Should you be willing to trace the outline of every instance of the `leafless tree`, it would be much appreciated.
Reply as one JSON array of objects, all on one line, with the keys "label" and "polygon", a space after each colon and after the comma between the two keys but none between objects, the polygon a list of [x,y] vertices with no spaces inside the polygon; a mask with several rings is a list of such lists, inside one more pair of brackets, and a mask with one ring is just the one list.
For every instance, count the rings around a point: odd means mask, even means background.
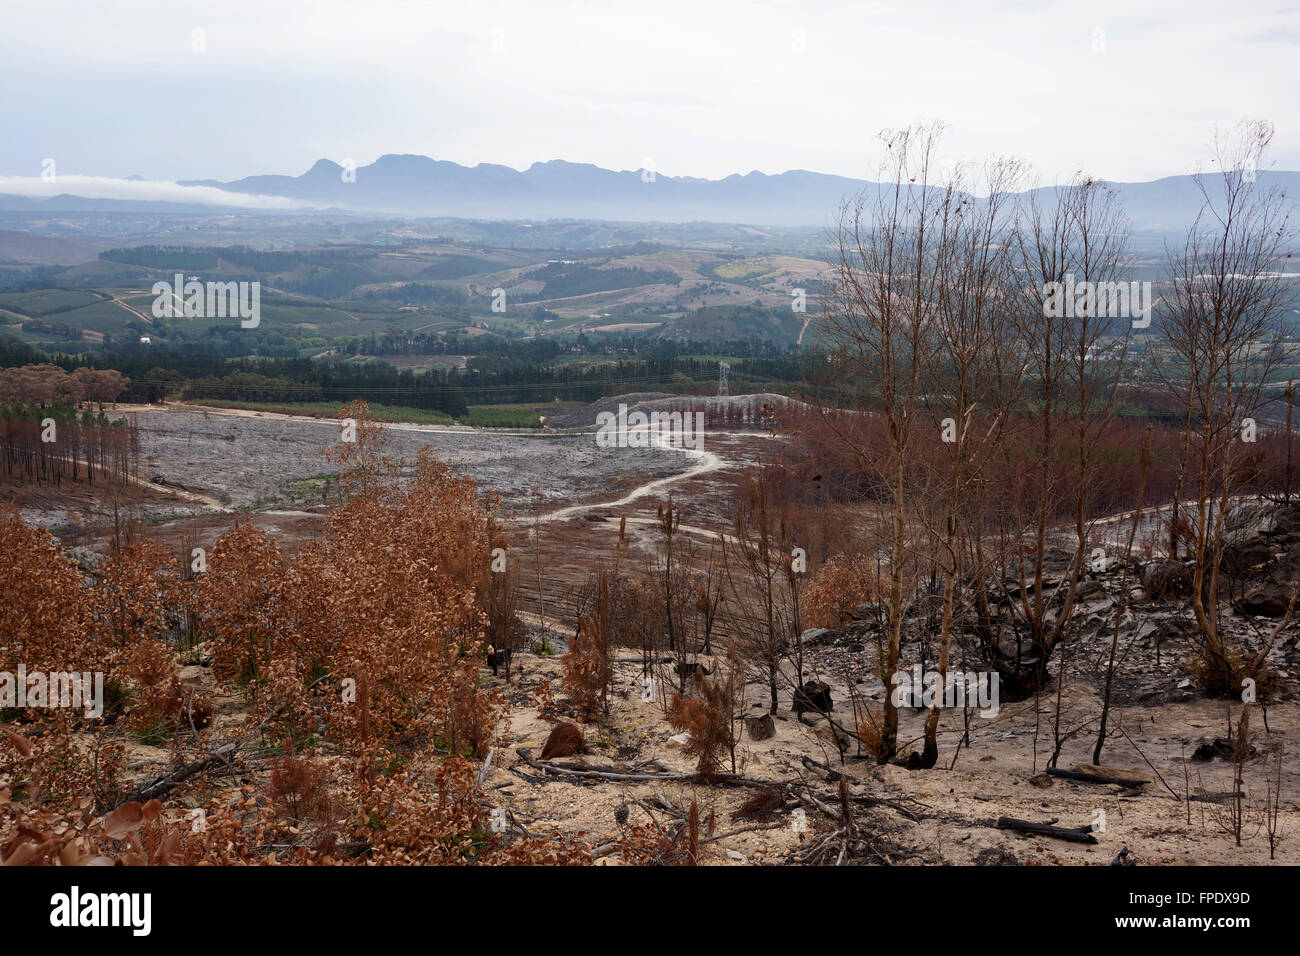
[{"label": "leafless tree", "polygon": [[[970,491],[981,479],[1019,395],[1027,359],[1004,316],[1016,293],[1012,254],[1014,225],[1012,196],[1022,172],[1019,163],[999,160],[986,166],[987,196],[979,201],[970,195],[959,169],[945,185],[951,207],[941,223],[938,254],[941,266],[929,346],[925,351],[924,378],[933,427],[931,439],[947,451],[940,457],[936,506],[931,513],[941,516],[940,526],[931,530],[937,545],[937,569],[943,580],[937,668],[941,688],[947,680],[955,617],[964,595],[958,590],[967,551],[961,540],[968,534],[982,536],[983,528],[968,526]],[[937,735],[942,697],[936,698],[926,718],[920,767],[933,767],[938,758]]]},{"label": "leafless tree", "polygon": [[1284,194],[1257,182],[1256,171],[1262,167],[1273,135],[1272,124],[1248,120],[1227,137],[1215,138],[1215,171],[1197,173],[1193,179],[1201,196],[1201,209],[1187,232],[1182,248],[1167,252],[1168,285],[1159,314],[1163,343],[1170,354],[1163,377],[1166,388],[1184,404],[1185,454],[1180,473],[1192,487],[1194,512],[1189,520],[1193,566],[1192,607],[1198,631],[1204,686],[1213,693],[1231,696],[1240,691],[1239,679],[1254,672],[1264,659],[1259,655],[1243,669],[1219,624],[1219,592],[1225,521],[1235,489],[1239,486],[1257,411],[1266,385],[1284,357],[1281,317],[1285,293],[1280,267],[1294,237]]},{"label": "leafless tree", "polygon": [[907,560],[908,508],[907,472],[910,454],[922,423],[921,389],[926,347],[930,342],[942,267],[936,240],[955,202],[953,192],[933,185],[938,176],[936,149],[943,127],[933,124],[881,133],[886,155],[877,188],[842,206],[838,218],[829,288],[822,298],[822,333],[834,373],[838,401],[871,408],[884,419],[888,436],[885,449],[855,441],[848,430],[841,435],[849,443],[866,479],[877,489],[892,530],[887,548],[889,584],[886,656],[881,670],[886,689],[879,759],[892,758],[897,746],[898,712],[889,690],[898,671],[905,600],[904,574]]},{"label": "leafless tree", "polygon": [[[1037,691],[1047,681],[1051,657],[1069,633],[1088,544],[1097,479],[1095,450],[1114,414],[1117,391],[1122,381],[1133,319],[1118,308],[1118,299],[1098,294],[1102,288],[1126,287],[1132,265],[1127,245],[1127,221],[1110,186],[1078,174],[1045,204],[1033,196],[1019,233],[1018,252],[1024,281],[1019,333],[1030,357],[1025,390],[1037,407],[1028,480],[1032,505],[1027,520],[1027,540],[1018,552],[1018,622],[1028,641],[1017,638],[1014,660],[1001,660],[1004,684],[1013,695]],[[1073,519],[1074,545],[1065,574],[1049,589],[1046,565],[1051,548],[1055,509],[1067,510]],[[1057,289],[1057,302],[1049,301],[1048,289]],[[990,643],[989,650],[1000,657],[998,645]]]},{"label": "leafless tree", "polygon": [[778,707],[778,690],[782,662],[789,646],[789,637],[795,616],[791,594],[781,586],[789,579],[790,546],[791,536],[787,515],[775,499],[765,471],[760,469],[747,479],[735,511],[732,534],[723,539],[725,558],[723,566],[727,584],[726,618],[744,657],[760,671],[769,689],[769,711],[775,713]]}]

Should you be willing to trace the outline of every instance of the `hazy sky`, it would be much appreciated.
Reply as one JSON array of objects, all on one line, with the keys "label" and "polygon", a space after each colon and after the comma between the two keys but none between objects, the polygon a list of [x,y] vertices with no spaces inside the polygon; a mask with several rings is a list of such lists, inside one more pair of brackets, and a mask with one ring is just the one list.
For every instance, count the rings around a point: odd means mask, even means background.
[{"label": "hazy sky", "polygon": [[55,158],[59,174],[170,180],[303,172],[319,157],[364,164],[387,152],[419,153],[468,164],[495,162],[521,168],[553,157],[629,170],[651,161],[662,174],[719,177],[735,172],[805,169],[870,178],[877,168],[876,131],[932,117],[951,124],[943,152],[961,160],[1008,152],[1030,161],[1048,183],[1080,168],[1112,180],[1141,180],[1185,172],[1204,157],[1212,132],[1250,115],[1276,123],[1274,167],[1300,170],[1300,8],[1241,0],[1042,2],[835,2],[831,0],[469,0],[457,3],[390,0],[223,0],[209,3],[132,0],[4,0],[0,17],[0,176],[39,176],[43,158]]}]

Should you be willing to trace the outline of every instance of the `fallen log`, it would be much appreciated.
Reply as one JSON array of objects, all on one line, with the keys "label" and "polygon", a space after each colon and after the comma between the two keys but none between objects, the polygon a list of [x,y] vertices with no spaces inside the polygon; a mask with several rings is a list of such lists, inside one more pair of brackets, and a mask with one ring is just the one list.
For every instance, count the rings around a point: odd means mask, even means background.
[{"label": "fallen log", "polygon": [[190,762],[175,770],[159,776],[132,791],[122,803],[134,801],[143,802],[160,797],[174,789],[187,780],[219,762],[225,762],[234,756],[243,745],[243,741],[232,741],[217,747],[206,756]]},{"label": "fallen log", "polygon": [[669,781],[685,781],[695,778],[697,774],[630,773],[616,772],[600,769],[579,769],[575,767],[540,761],[532,756],[529,748],[517,748],[515,753],[530,766],[545,773],[551,773],[588,779],[616,780],[630,782]]},{"label": "fallen log", "polygon": [[803,766],[826,782],[834,784],[838,782],[842,775],[822,763],[805,755],[800,758]]},{"label": "fallen log", "polygon": [[1142,787],[1154,782],[1151,778],[1138,771],[1113,768],[1104,768],[1086,764],[1079,764],[1072,770],[1056,768],[1047,768],[1046,773],[1050,776],[1084,782],[1106,785],[1119,785],[1129,788]]},{"label": "fallen log", "polygon": [[1065,840],[1071,842],[1094,844],[1098,843],[1090,827],[1070,828],[1064,828],[1006,817],[1000,817],[997,822],[997,828],[1002,829],[1007,829],[1019,832]]},{"label": "fallen log", "polygon": [[[920,822],[926,815],[910,808],[897,801],[885,798],[869,796],[851,796],[852,802],[860,806],[869,807],[885,807],[891,809],[910,820],[914,822]],[[923,809],[929,809],[929,806],[909,798],[903,798]]]}]

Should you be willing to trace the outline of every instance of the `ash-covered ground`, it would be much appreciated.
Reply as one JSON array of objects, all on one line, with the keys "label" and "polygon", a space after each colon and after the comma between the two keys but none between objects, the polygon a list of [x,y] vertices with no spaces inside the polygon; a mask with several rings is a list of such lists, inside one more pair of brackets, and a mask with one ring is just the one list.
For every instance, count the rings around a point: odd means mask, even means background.
[{"label": "ash-covered ground", "polygon": [[[326,456],[326,449],[340,442],[337,421],[247,411],[171,406],[132,409],[125,413],[138,423],[141,448],[139,471],[144,496],[133,495],[132,511],[145,518],[271,507],[312,506],[326,503],[338,465]],[[599,447],[594,435],[520,431],[498,432],[460,427],[394,424],[384,426],[390,456],[410,463],[426,445],[455,470],[476,479],[483,491],[498,494],[509,508],[520,514],[551,510],[597,497],[618,497],[637,485],[688,471],[699,462],[676,448]],[[88,520],[111,517],[111,506],[105,501],[69,503],[47,495],[23,507],[24,518],[33,523],[57,527],[65,522],[70,506],[85,512]]]}]

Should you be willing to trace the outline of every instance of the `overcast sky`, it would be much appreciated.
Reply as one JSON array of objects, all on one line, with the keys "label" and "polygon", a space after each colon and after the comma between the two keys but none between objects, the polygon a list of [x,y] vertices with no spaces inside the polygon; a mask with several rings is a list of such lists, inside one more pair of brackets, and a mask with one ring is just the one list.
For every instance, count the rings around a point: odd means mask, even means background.
[{"label": "overcast sky", "polygon": [[467,0],[458,3],[385,0],[223,0],[207,3],[124,0],[5,0],[0,18],[0,176],[39,176],[43,158],[55,158],[59,175],[226,180],[259,173],[302,173],[319,157],[365,164],[388,152],[419,153],[466,164],[497,162],[518,168],[555,158],[631,170],[651,161],[660,173],[716,178],[736,172],[805,169],[868,178],[877,170],[876,131],[934,117],[951,125],[943,152],[965,160],[1002,152],[1027,159],[1049,183],[1079,168],[1111,180],[1142,180],[1187,172],[1200,160],[1213,133],[1249,115],[1275,122],[1274,168],[1300,169],[1300,8],[1242,0],[1079,2],[837,2],[833,0]]}]

